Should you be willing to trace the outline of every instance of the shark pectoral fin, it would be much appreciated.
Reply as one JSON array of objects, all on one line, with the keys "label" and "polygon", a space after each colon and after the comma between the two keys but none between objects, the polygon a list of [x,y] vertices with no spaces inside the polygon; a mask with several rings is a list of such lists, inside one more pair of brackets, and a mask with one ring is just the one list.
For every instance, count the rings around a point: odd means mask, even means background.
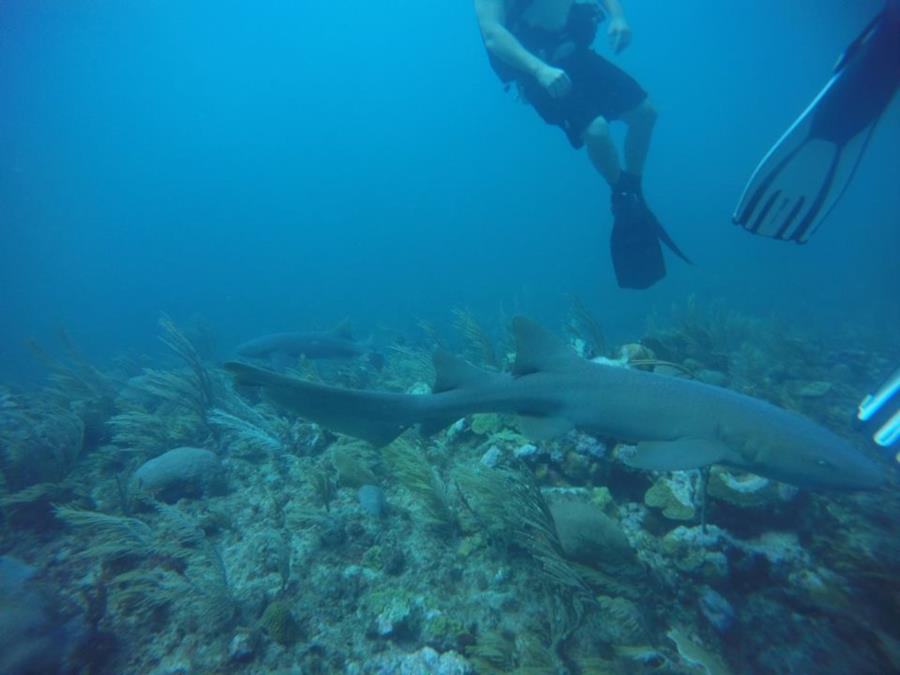
[{"label": "shark pectoral fin", "polygon": [[639,442],[633,455],[623,459],[628,466],[640,469],[665,471],[694,469],[725,461],[730,457],[731,453],[727,446],[707,439],[686,437],[670,441],[649,441]]},{"label": "shark pectoral fin", "polygon": [[575,427],[574,425],[566,419],[557,417],[543,417],[520,415],[516,417],[516,424],[522,434],[531,440],[538,441],[546,440],[563,435]]}]

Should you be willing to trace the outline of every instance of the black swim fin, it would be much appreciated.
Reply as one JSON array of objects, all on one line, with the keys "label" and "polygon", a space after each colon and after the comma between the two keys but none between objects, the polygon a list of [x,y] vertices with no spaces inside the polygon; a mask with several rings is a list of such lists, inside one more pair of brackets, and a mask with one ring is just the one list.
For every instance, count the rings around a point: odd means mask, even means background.
[{"label": "black swim fin", "polygon": [[664,243],[671,251],[691,265],[691,262],[673,241],[639,195],[635,194],[619,194],[614,196],[613,208],[614,214],[614,222],[610,243],[613,265],[619,287],[634,289],[646,289],[666,276],[665,262],[660,242]]},{"label": "black swim fin", "polygon": [[733,222],[755,234],[804,244],[827,217],[847,189],[872,136],[878,121],[892,99],[900,81],[900,0],[888,0],[886,7],[863,31],[842,54],[829,81],[807,108],[768,152],[755,170],[746,186],[732,217]]}]

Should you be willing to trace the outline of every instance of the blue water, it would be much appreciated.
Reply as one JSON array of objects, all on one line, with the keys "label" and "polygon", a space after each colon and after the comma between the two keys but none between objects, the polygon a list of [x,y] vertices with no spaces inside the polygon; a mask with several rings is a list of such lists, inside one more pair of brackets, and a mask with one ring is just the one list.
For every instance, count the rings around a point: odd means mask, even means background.
[{"label": "blue water", "polygon": [[63,325],[90,356],[155,348],[155,321],[162,310],[180,318],[202,314],[228,344],[264,331],[326,326],[348,316],[361,326],[410,324],[418,317],[441,319],[455,305],[492,317],[503,306],[555,320],[574,293],[598,314],[613,334],[630,335],[642,329],[647,313],[693,293],[755,312],[808,312],[826,324],[871,314],[873,305],[887,305],[897,317],[896,252],[900,246],[900,168],[896,159],[900,126],[896,103],[883,122],[857,180],[826,226],[805,248],[754,238],[729,224],[729,215],[755,162],[822,86],[836,57],[881,5],[876,1],[626,3],[634,42],[616,61],[643,84],[661,113],[644,179],[649,201],[674,237],[697,263],[693,268],[670,259],[668,279],[647,293],[618,290],[608,255],[608,190],[560,132],[504,91],[488,67],[470,4],[463,2],[328,3],[242,2],[67,3],[8,0],[0,5],[0,294],[0,373],[12,377],[31,368],[21,342],[32,336],[42,341]]},{"label": "blue water", "polygon": [[[526,314],[559,333],[576,297],[601,323],[611,349],[647,335],[648,322],[692,298],[773,323],[730,321],[753,334],[731,354],[703,353],[703,336],[656,335],[662,358],[738,390],[799,410],[874,455],[850,420],[862,391],[896,366],[900,312],[900,103],[887,110],[852,187],[821,229],[805,247],[754,237],[729,223],[736,201],[757,161],[825,84],[838,55],[882,6],[881,0],[704,0],[624,2],[634,41],[623,55],[612,57],[601,32],[597,48],[641,82],[660,113],[643,183],[648,202],[694,265],[669,257],[667,279],[645,292],[618,289],[609,257],[609,191],[585,157],[500,84],[488,64],[470,2],[407,0],[373,3],[208,0],[0,0],[0,423],[0,578],[2,642],[34,648],[32,656],[0,648],[0,671],[17,657],[58,663],[87,640],[90,662],[140,672],[204,672],[258,668],[282,672],[306,659],[327,664],[394,658],[427,642],[371,636],[389,589],[408,584],[459,626],[452,645],[477,662],[477,649],[521,621],[531,638],[546,616],[521,551],[502,552],[475,540],[476,528],[448,536],[426,531],[389,467],[378,470],[384,519],[361,521],[355,485],[341,484],[340,458],[365,452],[319,428],[263,413],[252,391],[235,392],[218,368],[239,343],[269,332],[326,329],[347,318],[389,358],[384,372],[362,364],[348,384],[399,389],[424,372],[414,350],[399,354],[385,348],[397,335],[428,351],[416,326],[425,319],[453,340],[455,310],[466,307],[496,343],[514,313]],[[887,664],[895,656],[896,540],[889,527],[899,513],[893,460],[884,455],[891,492],[857,495],[781,492],[758,508],[712,495],[708,541],[696,515],[669,521],[645,495],[669,476],[636,472],[609,458],[617,440],[580,437],[521,447],[501,419],[485,416],[428,445],[426,472],[447,482],[450,498],[465,501],[456,470],[502,452],[547,486],[570,486],[617,513],[615,521],[644,547],[654,573],[621,584],[652,589],[635,625],[647,618],[646,636],[603,634],[631,621],[627,603],[599,595],[582,633],[561,651],[635,664],[611,645],[653,645],[659,667],[679,649],[671,632],[686,625],[735,663],[751,662],[758,672],[852,672],[852,664]],[[147,622],[131,624],[117,555],[79,557],[74,551],[104,534],[78,512],[52,512],[52,504],[135,518],[162,540],[187,522],[206,528],[205,547],[170,542],[175,558],[144,542],[129,564],[174,580],[207,564],[221,576],[236,624],[221,630],[206,620],[203,592],[145,602]],[[185,443],[219,451],[229,475],[228,495],[188,496],[169,510],[131,510],[128,480],[145,461]],[[104,373],[119,355],[142,357],[105,380],[67,360],[93,391],[46,389],[47,371],[28,350],[29,339],[58,355],[60,329]],[[203,391],[203,368],[138,373],[173,361],[159,338],[163,312],[199,344],[201,324],[217,341],[206,365],[221,391]],[[310,645],[281,648],[259,631],[286,597],[309,624]],[[59,617],[31,586],[31,577],[67,598]],[[806,340],[761,339],[786,322]],[[700,570],[701,552],[729,551]],[[663,534],[681,531],[675,548],[662,547]],[[253,434],[271,445],[253,455]],[[692,510],[698,488],[685,485]]]}]

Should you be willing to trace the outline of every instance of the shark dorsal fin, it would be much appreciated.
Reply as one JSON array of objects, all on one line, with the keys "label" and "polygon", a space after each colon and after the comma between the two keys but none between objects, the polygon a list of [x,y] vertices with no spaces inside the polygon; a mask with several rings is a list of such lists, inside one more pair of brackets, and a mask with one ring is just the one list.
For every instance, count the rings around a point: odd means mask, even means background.
[{"label": "shark dorsal fin", "polygon": [[513,374],[519,376],[542,371],[553,371],[566,370],[580,365],[582,361],[571,347],[541,326],[527,318],[519,316],[513,319],[513,331],[516,343],[516,359],[513,369]]},{"label": "shark dorsal fin", "polygon": [[344,319],[330,331],[333,336],[339,338],[349,340],[353,339],[351,324],[349,319]]},{"label": "shark dorsal fin", "polygon": [[440,393],[481,383],[492,378],[493,374],[483,370],[443,350],[439,349],[434,353],[433,360],[436,376],[432,389],[432,393]]}]

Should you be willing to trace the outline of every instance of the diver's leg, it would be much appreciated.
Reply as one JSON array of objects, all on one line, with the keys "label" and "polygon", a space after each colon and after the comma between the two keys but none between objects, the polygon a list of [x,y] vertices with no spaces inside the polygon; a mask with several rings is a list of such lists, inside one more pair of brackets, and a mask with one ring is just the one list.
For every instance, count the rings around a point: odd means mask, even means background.
[{"label": "diver's leg", "polygon": [[[646,232],[652,233],[663,241],[670,250],[686,262],[691,262],[669,236],[645,202],[642,185],[643,170],[658,113],[646,97],[643,101],[620,117],[628,126],[624,147],[625,166],[613,192],[613,213],[618,208],[641,221]],[[656,259],[658,254],[654,251],[650,258]],[[661,275],[665,270],[660,266]],[[627,207],[621,208],[624,203]]]},{"label": "diver's leg", "polygon": [[595,168],[609,185],[613,187],[618,183],[621,172],[619,157],[611,136],[607,120],[601,116],[597,116],[584,131],[583,138],[589,159]]},{"label": "diver's leg", "polygon": [[626,171],[637,176],[642,175],[654,127],[658,116],[656,110],[646,97],[638,106],[623,114],[621,118],[628,126],[624,147],[624,162]]},{"label": "diver's leg", "polygon": [[644,201],[641,184],[644,165],[656,116],[655,112],[644,96],[642,102],[620,117],[628,126],[624,149],[624,167],[612,187],[611,204],[614,220],[610,241],[612,259],[618,285],[623,288],[646,289],[664,277],[666,272],[660,237],[667,237]]}]

